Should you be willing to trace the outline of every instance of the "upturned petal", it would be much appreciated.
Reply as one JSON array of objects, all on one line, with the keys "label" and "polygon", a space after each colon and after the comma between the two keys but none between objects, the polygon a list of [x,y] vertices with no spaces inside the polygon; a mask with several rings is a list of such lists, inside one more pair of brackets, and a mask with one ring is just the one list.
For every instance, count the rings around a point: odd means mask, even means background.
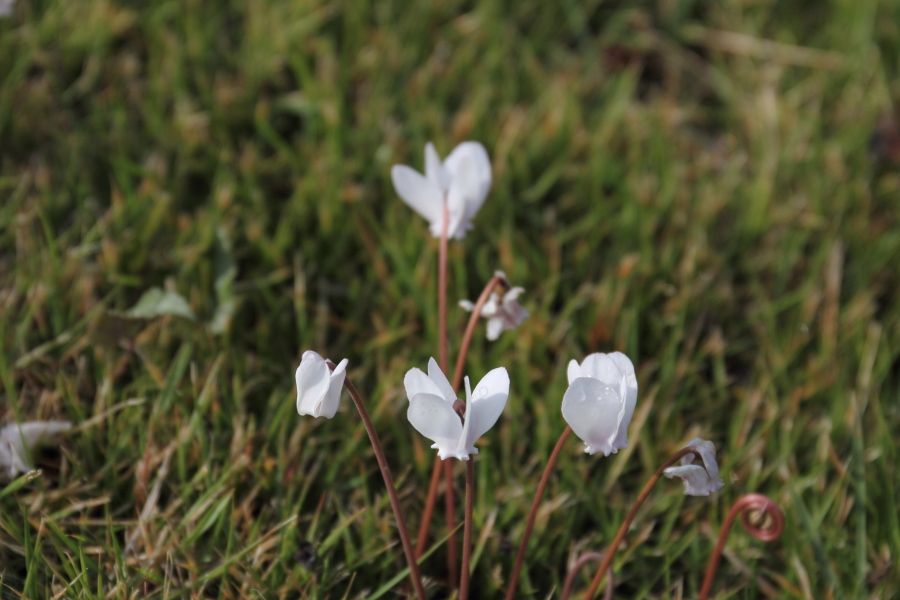
[{"label": "upturned petal", "polygon": [[[568,362],[567,375],[573,397],[580,397],[586,388],[584,383],[573,389],[575,382],[584,379],[596,382],[602,386],[607,386],[615,390],[616,406],[611,407],[612,398],[608,399],[602,416],[604,423],[584,422],[588,415],[581,415],[578,425],[583,429],[600,428],[605,432],[611,427],[614,431],[610,437],[602,439],[596,437],[590,441],[581,435],[569,419],[570,425],[588,446],[606,454],[613,453],[628,446],[627,430],[633,416],[637,398],[638,387],[633,365],[627,356],[619,352],[614,352],[609,354],[595,353],[587,356],[580,365],[575,359]],[[594,419],[601,418],[595,414]],[[594,386],[598,391],[601,387]]]},{"label": "upturned petal", "polygon": [[507,401],[509,388],[509,378],[504,368],[497,368],[488,373],[476,387],[473,394],[466,377],[466,411],[463,420],[453,408],[456,397],[445,376],[435,361],[431,358],[428,377],[418,368],[410,369],[406,376],[405,385],[410,403],[407,413],[408,420],[419,433],[431,440],[441,459],[454,458],[467,461],[471,455],[479,453],[474,442],[496,423]]},{"label": "upturned petal", "polygon": [[460,458],[457,452],[462,431],[462,423],[459,416],[452,407],[443,397],[433,394],[421,393],[410,398],[407,417],[411,425],[422,435],[434,442],[432,447],[438,449],[438,453],[441,459],[451,458]]},{"label": "upturned petal", "polygon": [[406,165],[395,165],[391,170],[392,179],[396,192],[407,205],[432,224],[441,222],[443,208],[444,194],[435,183]]},{"label": "upturned petal", "polygon": [[451,188],[456,187],[461,195],[465,197],[465,217],[467,224],[482,206],[491,185],[492,179],[490,160],[484,147],[478,142],[468,141],[460,144],[453,150],[444,162],[444,166],[451,177]]},{"label": "upturned petal", "polygon": [[472,227],[471,222],[483,203],[491,185],[491,173],[490,162],[484,147],[476,142],[464,142],[457,146],[443,163],[433,145],[429,142],[425,148],[425,175],[419,173],[405,165],[395,165],[391,171],[392,181],[397,192],[406,203],[429,222],[429,230],[434,237],[441,237],[444,227],[444,209],[446,204],[448,215],[446,226],[448,237],[459,239]]},{"label": "upturned petal", "polygon": [[320,417],[331,418],[335,415],[339,405],[340,395],[346,374],[347,359],[342,359],[332,372],[324,358],[314,351],[305,351],[302,356],[301,361],[295,372],[295,380],[297,391],[296,407],[299,414]]},{"label": "upturned petal", "polygon": [[622,402],[616,388],[590,377],[579,377],[573,381],[565,393],[562,404],[562,414],[567,423],[585,444],[585,452],[589,454],[600,452],[605,456],[617,452],[618,448],[614,447]]},{"label": "upturned petal", "polygon": [[467,418],[470,422],[466,444],[468,448],[474,449],[474,442],[493,427],[502,413],[508,400],[510,383],[508,372],[503,366],[490,371],[479,381],[471,395],[471,408],[468,412]]}]

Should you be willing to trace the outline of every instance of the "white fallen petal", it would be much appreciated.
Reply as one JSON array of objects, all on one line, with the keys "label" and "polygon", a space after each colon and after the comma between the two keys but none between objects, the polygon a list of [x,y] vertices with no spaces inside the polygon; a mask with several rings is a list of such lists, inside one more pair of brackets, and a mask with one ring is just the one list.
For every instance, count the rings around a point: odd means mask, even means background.
[{"label": "white fallen petal", "polygon": [[32,421],[18,424],[13,423],[0,428],[0,477],[11,479],[34,468],[30,459],[36,448],[49,442],[57,435],[71,429],[72,425],[67,421]]}]

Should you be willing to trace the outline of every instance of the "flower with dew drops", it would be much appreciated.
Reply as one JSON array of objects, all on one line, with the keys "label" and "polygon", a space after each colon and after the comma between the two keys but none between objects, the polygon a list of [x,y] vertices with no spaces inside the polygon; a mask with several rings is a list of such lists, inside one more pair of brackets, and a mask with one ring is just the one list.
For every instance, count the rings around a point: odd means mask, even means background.
[{"label": "flower with dew drops", "polygon": [[685,455],[678,466],[669,467],[664,470],[664,475],[669,478],[678,477],[682,479],[684,484],[684,491],[685,495],[706,496],[713,494],[723,487],[724,483],[719,477],[715,446],[711,442],[698,438],[694,438],[685,446],[694,449],[700,457],[700,464],[697,463],[697,456],[692,453]]},{"label": "flower with dew drops", "polygon": [[407,417],[412,426],[425,437],[431,440],[441,459],[453,458],[467,460],[478,451],[474,444],[476,440],[490,429],[499,418],[507,402],[509,391],[509,377],[505,368],[499,367],[488,372],[472,391],[468,377],[465,378],[466,398],[465,416],[462,420],[454,408],[457,397],[448,380],[432,357],[428,364],[428,375],[417,368],[409,369],[403,381],[409,401]]},{"label": "flower with dew drops", "polygon": [[444,204],[447,203],[448,215],[447,234],[449,238],[461,239],[472,226],[471,221],[484,202],[492,181],[490,160],[484,147],[479,142],[467,141],[459,144],[443,162],[430,142],[425,146],[425,171],[424,175],[405,165],[394,165],[391,171],[392,181],[399,196],[414,210],[429,222],[431,235],[439,238],[442,233]]},{"label": "flower with dew drops", "polygon": [[30,456],[38,446],[48,443],[55,436],[71,429],[72,425],[67,421],[31,421],[20,423],[12,423],[0,428],[0,478],[12,479],[20,473],[26,473],[34,468]]},{"label": "flower with dew drops", "polygon": [[324,358],[314,351],[305,351],[302,356],[300,364],[296,370],[295,377],[297,392],[296,406],[299,415],[310,415],[317,417],[331,418],[335,415],[339,405],[341,392],[346,374],[347,359],[342,359],[332,371]]},{"label": "flower with dew drops", "polygon": [[[518,301],[518,297],[525,291],[523,287],[507,287],[507,291],[501,296],[496,292],[492,292],[488,300],[481,309],[481,316],[487,320],[486,333],[488,341],[495,341],[503,331],[515,329],[528,317],[529,313]],[[474,311],[475,306],[470,300],[461,300],[458,305],[468,312]],[[506,283],[506,276],[502,271],[498,271],[494,274]]]},{"label": "flower with dew drops", "polygon": [[601,452],[606,456],[626,447],[628,443],[627,430],[635,408],[638,388],[634,367],[630,359],[620,351],[608,354],[594,353],[587,356],[581,364],[574,360],[570,361],[567,372],[569,384],[562,401],[562,414],[567,423],[585,444],[585,452],[592,454]]}]

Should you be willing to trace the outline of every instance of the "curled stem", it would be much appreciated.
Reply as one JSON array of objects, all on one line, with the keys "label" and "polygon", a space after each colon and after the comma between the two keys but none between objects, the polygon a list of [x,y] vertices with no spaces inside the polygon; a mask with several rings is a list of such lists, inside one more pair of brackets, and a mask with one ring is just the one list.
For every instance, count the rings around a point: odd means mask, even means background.
[{"label": "curled stem", "polygon": [[[604,554],[596,552],[590,552],[584,554],[576,560],[568,571],[560,597],[560,600],[567,600],[571,595],[575,577],[582,567],[587,563],[602,560]],[[606,581],[606,587],[604,595],[604,600],[612,600],[613,596],[614,586],[613,574],[610,568]]]},{"label": "curled stem", "polygon": [[462,556],[462,563],[460,575],[459,596],[459,600],[468,600],[470,574],[471,542],[473,523],[474,481],[474,455],[466,463],[465,486],[464,529]]},{"label": "curled stem", "polygon": [[785,522],[783,513],[777,504],[765,495],[754,493],[744,495],[737,499],[730,509],[724,521],[713,551],[710,556],[698,600],[704,600],[708,598],[717,569],[720,557],[722,553],[734,520],[740,515],[743,527],[752,537],[765,542],[775,541],[783,531]]},{"label": "curled stem", "polygon": [[526,521],[525,529],[518,549],[505,596],[505,600],[510,600],[514,598],[529,539],[533,529],[539,507],[550,477],[563,447],[566,441],[572,432],[571,428],[567,425],[558,439],[555,446],[550,455],[540,479]]},{"label": "curled stem", "polygon": [[[452,381],[452,385],[455,390],[459,388],[462,382],[463,369],[475,330],[483,308],[495,288],[503,283],[503,278],[495,275],[488,282],[478,298],[468,321],[457,358]],[[422,519],[418,532],[416,550],[419,557],[424,551],[427,540],[440,481],[440,470],[444,472],[447,489],[452,489],[452,466],[449,461],[442,462],[439,457],[435,456],[433,468]],[[448,543],[448,554],[455,555],[455,543],[452,537]],[[456,511],[451,498],[446,507],[447,513]]]},{"label": "curled stem", "polygon": [[[416,597],[420,600],[426,600],[425,592],[405,521],[400,505],[399,500],[388,463],[384,454],[382,445],[366,409],[361,395],[349,377],[345,377],[344,384],[362,420],[370,441],[389,496],[390,503],[394,514],[400,539],[409,570],[409,576],[415,591]],[[333,370],[336,365],[328,360],[329,367]]]},{"label": "curled stem", "polygon": [[665,469],[673,465],[686,455],[694,454],[699,460],[703,460],[694,448],[689,446],[681,449],[673,455],[655,471],[645,484],[605,552],[604,557],[592,580],[589,588],[583,597],[588,600],[593,598],[601,583],[606,572],[610,567],[616,551],[622,542],[639,509],[649,496],[653,488],[662,476]]}]

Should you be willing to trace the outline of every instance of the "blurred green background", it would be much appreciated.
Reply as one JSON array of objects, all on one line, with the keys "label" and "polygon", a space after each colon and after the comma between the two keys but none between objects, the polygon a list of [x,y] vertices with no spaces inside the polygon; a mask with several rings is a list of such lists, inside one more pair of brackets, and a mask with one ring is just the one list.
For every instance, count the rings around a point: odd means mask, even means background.
[{"label": "blurred green background", "polygon": [[[404,568],[389,506],[363,429],[347,400],[331,422],[301,418],[295,413],[293,372],[303,348],[351,361],[350,375],[364,391],[400,488],[411,528],[417,527],[433,453],[406,422],[402,375],[437,353],[436,243],[392,189],[388,169],[397,162],[423,168],[423,143],[432,139],[443,156],[464,139],[482,140],[492,157],[495,184],[469,235],[450,249],[451,354],[467,317],[454,303],[474,296],[498,267],[525,290],[530,320],[491,345],[478,333],[466,371],[478,379],[493,366],[509,367],[512,397],[499,424],[482,442],[477,464],[475,591],[478,598],[494,598],[503,589],[538,475],[560,431],[566,362],[594,351],[624,350],[637,365],[640,393],[628,449],[611,458],[587,457],[574,440],[566,447],[545,498],[520,587],[521,598],[553,595],[575,554],[604,547],[645,479],[666,456],[696,434],[716,442],[726,488],[713,498],[684,498],[679,482],[663,481],[644,507],[616,562],[617,595],[626,598],[694,597],[719,524],[732,500],[746,491],[766,492],[784,508],[788,526],[781,540],[766,546],[735,530],[715,587],[719,598],[890,598],[900,587],[900,489],[896,441],[900,428],[900,132],[900,3],[893,0],[659,2],[376,2],[19,0],[11,16],[0,19],[0,421],[69,418],[80,428],[37,458],[43,475],[0,490],[0,595],[15,597],[371,597]],[[433,598],[448,596],[442,546],[424,566]]]}]

